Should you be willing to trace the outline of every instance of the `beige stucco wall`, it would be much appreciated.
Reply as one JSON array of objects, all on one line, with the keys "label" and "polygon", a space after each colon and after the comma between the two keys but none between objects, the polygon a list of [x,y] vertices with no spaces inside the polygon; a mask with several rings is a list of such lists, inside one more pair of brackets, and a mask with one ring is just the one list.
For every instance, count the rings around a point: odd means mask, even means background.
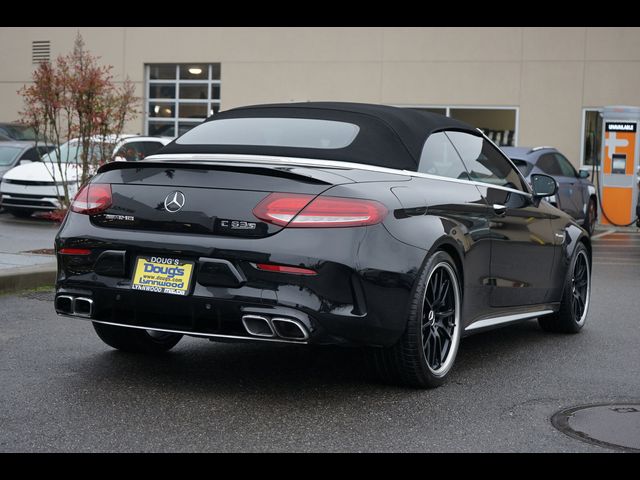
[{"label": "beige stucco wall", "polygon": [[[51,40],[53,56],[70,51],[77,30],[82,34],[88,49],[113,67],[118,81],[126,75],[136,82],[139,94],[143,92],[144,63],[222,62],[222,109],[245,104],[265,102],[320,100],[347,100],[402,105],[519,106],[519,145],[551,144],[559,147],[575,163],[579,163],[582,108],[616,104],[640,105],[640,28],[422,28],[155,28],[70,28],[0,28],[0,120],[14,120],[21,105],[16,92],[31,76],[31,41]],[[141,116],[128,127],[131,132],[144,130]]]}]

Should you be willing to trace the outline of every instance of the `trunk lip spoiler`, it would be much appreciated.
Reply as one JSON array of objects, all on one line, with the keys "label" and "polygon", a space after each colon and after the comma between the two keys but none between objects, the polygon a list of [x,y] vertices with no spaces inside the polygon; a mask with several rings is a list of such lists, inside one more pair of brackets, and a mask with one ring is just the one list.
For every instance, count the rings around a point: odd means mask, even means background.
[{"label": "trunk lip spoiler", "polygon": [[[415,176],[417,172],[352,162],[328,160],[309,158],[240,154],[155,154],[137,162],[114,162],[108,163],[101,167],[101,171],[115,163],[130,163],[134,165],[149,162],[166,164],[167,163],[205,165],[217,164],[226,165],[239,165],[248,166],[263,165],[274,168],[279,167],[299,167],[320,168],[330,170],[362,170],[410,177]],[[338,172],[331,172],[337,174]]]},{"label": "trunk lip spoiler", "polygon": [[294,165],[283,165],[246,162],[196,161],[169,159],[153,159],[145,161],[129,162],[110,162],[100,167],[96,173],[99,174],[117,170],[149,168],[174,169],[195,169],[240,171],[257,175],[274,176],[320,185],[332,185],[354,183],[353,179],[334,171],[326,171],[322,174],[316,169],[318,173],[314,175],[312,168],[306,171],[292,168]]}]

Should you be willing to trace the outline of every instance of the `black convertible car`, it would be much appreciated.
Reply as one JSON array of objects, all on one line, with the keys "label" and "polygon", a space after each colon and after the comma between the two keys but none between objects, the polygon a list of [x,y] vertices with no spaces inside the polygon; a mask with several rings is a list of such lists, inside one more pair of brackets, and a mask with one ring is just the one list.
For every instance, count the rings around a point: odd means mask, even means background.
[{"label": "black convertible car", "polygon": [[294,103],[242,107],[217,114],[140,163],[115,162],[105,165],[77,195],[56,239],[58,266],[55,303],[57,313],[90,319],[103,342],[122,351],[156,353],[169,350],[185,335],[223,341],[239,340],[364,346],[380,375],[387,380],[419,388],[440,385],[452,368],[462,336],[534,317],[545,331],[578,332],[585,323],[590,299],[591,244],[587,233],[568,216],[542,199],[557,192],[557,183],[545,174],[533,175],[531,188],[511,161],[477,129],[453,119],[417,110],[352,103]]}]

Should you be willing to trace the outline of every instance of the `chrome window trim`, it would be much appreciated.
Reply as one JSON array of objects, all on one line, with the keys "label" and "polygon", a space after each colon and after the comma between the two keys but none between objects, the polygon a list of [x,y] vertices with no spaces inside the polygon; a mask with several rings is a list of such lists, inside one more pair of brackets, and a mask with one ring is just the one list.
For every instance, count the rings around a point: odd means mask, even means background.
[{"label": "chrome window trim", "polygon": [[465,331],[473,331],[482,328],[500,325],[506,323],[533,318],[554,313],[554,311],[550,309],[539,311],[495,317],[485,319],[474,322],[465,328]]},{"label": "chrome window trim", "polygon": [[157,154],[146,157],[143,161],[169,161],[173,159],[181,160],[208,161],[216,161],[220,163],[254,163],[275,164],[291,166],[305,166],[330,168],[346,170],[351,169],[370,171],[422,178],[494,188],[520,194],[531,197],[531,193],[498,185],[471,180],[457,179],[407,170],[389,168],[350,162],[292,157],[284,157],[261,155],[237,154]]}]

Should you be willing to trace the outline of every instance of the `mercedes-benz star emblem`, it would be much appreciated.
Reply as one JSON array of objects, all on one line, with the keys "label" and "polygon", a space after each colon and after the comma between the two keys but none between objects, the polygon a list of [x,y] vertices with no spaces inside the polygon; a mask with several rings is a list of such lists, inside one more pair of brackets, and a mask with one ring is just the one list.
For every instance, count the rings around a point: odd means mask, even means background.
[{"label": "mercedes-benz star emblem", "polygon": [[185,197],[183,193],[179,191],[175,191],[166,196],[164,202],[164,206],[167,211],[171,213],[174,213],[181,210],[185,203]]}]

